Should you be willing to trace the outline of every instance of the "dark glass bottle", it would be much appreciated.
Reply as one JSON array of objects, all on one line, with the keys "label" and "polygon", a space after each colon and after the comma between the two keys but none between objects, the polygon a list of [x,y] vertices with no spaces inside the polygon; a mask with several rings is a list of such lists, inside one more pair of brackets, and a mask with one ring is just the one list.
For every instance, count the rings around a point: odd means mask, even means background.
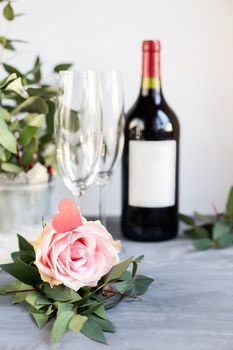
[{"label": "dark glass bottle", "polygon": [[126,117],[125,136],[125,143],[123,155],[122,178],[122,216],[121,221],[122,231],[125,236],[131,239],[143,241],[158,241],[167,240],[173,238],[177,235],[178,225],[177,215],[178,207],[178,175],[179,153],[179,125],[177,117],[166,102],[161,89],[160,66],[160,41],[143,41],[142,80],[140,94],[135,104],[129,111]]}]

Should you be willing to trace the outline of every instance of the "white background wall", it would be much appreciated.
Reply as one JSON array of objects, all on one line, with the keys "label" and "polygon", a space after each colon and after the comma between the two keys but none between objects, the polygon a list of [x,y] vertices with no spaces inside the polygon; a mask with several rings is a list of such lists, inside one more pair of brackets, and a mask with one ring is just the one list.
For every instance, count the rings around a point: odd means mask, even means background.
[{"label": "white background wall", "polygon": [[[39,53],[43,58],[45,78],[52,80],[51,67],[62,61],[70,61],[75,63],[78,69],[90,68],[99,70],[116,69],[122,72],[125,95],[126,111],[136,98],[139,88],[141,64],[141,40],[146,39],[160,39],[162,43],[162,72],[164,92],[168,102],[178,115],[182,130],[181,147],[180,210],[191,213],[195,208],[205,212],[211,212],[211,203],[215,202],[218,208],[222,210],[229,186],[233,183],[233,9],[233,0],[65,0],[21,0],[14,4],[18,11],[26,14],[8,27],[9,36],[27,40],[29,45],[20,45],[18,53],[4,57],[9,64],[14,64],[26,70],[30,68],[35,55]],[[120,172],[118,171],[108,189],[108,214],[115,215],[120,213]],[[94,185],[89,191],[84,202],[85,212],[91,214],[97,212],[97,191]],[[68,193],[61,184],[53,201]],[[0,23],[0,31],[5,31],[5,24]]]}]

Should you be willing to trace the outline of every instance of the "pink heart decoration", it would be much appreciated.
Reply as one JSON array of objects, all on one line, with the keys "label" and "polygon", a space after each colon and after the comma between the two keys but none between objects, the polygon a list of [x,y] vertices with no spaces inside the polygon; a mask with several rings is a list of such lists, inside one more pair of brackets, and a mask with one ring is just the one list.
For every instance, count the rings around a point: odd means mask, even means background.
[{"label": "pink heart decoration", "polygon": [[82,221],[79,209],[76,204],[72,201],[68,199],[64,199],[60,202],[59,207],[59,213],[53,217],[52,221],[52,225],[55,230],[60,233],[65,233],[63,232],[71,231],[79,226],[82,226]]}]

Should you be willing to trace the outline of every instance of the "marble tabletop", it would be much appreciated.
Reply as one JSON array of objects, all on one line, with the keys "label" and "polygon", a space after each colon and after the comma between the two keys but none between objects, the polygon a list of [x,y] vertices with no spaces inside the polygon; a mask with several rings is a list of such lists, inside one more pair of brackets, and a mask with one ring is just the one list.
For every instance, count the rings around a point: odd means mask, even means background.
[{"label": "marble tabletop", "polygon": [[[233,248],[221,250],[211,250],[203,252],[195,252],[189,240],[180,238],[175,240],[161,243],[141,243],[124,240],[122,257],[144,254],[145,258],[140,267],[140,272],[154,278],[154,282],[147,293],[138,301],[126,301],[109,311],[109,316],[115,325],[117,330],[115,334],[107,333],[106,335],[110,350],[147,350],[151,349],[166,350],[233,350]],[[93,342],[81,334],[75,336],[71,333],[66,334],[60,343],[55,345],[50,344],[51,323],[47,325],[43,330],[39,330],[31,319],[27,311],[27,306],[22,304],[15,306],[11,305],[11,296],[0,296],[0,350],[71,350],[75,349],[96,350],[107,349],[107,346]],[[0,233],[0,261],[8,259],[8,252],[16,247],[16,235],[12,233]],[[33,239],[39,228],[22,228],[21,232],[29,239]],[[0,282],[5,283],[11,280],[10,276],[0,271]],[[112,231],[113,235],[117,229],[113,227]]]}]

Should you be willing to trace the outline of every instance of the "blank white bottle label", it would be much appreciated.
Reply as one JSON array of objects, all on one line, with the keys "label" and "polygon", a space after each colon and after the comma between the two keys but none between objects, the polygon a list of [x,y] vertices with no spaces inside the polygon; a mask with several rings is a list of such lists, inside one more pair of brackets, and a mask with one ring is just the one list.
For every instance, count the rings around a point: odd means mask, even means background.
[{"label": "blank white bottle label", "polygon": [[167,207],[175,204],[175,189],[176,167],[176,141],[172,140],[164,141],[137,141],[131,140],[129,143],[129,205],[139,207],[152,208]]}]

